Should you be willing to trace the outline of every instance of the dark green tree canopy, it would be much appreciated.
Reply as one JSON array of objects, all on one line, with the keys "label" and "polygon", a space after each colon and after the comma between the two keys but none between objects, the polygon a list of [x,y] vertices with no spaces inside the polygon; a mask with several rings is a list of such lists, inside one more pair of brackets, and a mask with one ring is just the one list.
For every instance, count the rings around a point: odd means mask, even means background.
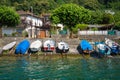
[{"label": "dark green tree canopy", "polygon": [[76,24],[82,23],[86,23],[90,20],[91,16],[90,13],[91,15],[90,11],[82,7],[77,6],[79,5],[73,4],[67,4],[63,5],[58,8],[57,8],[52,12],[51,19],[53,23],[62,23],[64,25],[68,26],[71,31],[72,27],[75,27]]},{"label": "dark green tree canopy", "polygon": [[[109,15],[105,15],[103,19],[103,15],[102,11],[104,12],[106,10],[111,10],[115,12],[115,14],[114,14],[115,16],[119,12],[120,8],[120,0],[0,0],[0,5],[2,6],[6,5],[4,6],[12,7],[17,10],[29,11],[31,6],[33,7],[33,12],[34,14],[39,16],[42,13],[51,13],[51,11],[52,11],[56,8],[60,7],[61,5],[66,4],[72,3],[82,6],[87,9],[95,11],[95,12],[98,11],[97,13],[93,13],[92,18],[92,20],[86,23],[93,24],[102,24],[105,20],[105,22],[110,23],[106,21],[106,18],[110,17]],[[115,21],[116,23],[116,21],[119,22],[120,16],[115,17],[117,16],[114,17]],[[57,20],[59,21],[58,17],[54,17],[56,21]]]},{"label": "dark green tree canopy", "polygon": [[4,26],[2,25],[9,26],[15,26],[19,24],[20,22],[20,17],[17,13],[16,11],[11,8],[3,6],[0,6],[0,25]]},{"label": "dark green tree canopy", "polygon": [[46,12],[50,10],[55,9],[55,8],[61,6],[59,5],[65,4],[72,3],[80,5],[88,9],[92,10],[103,9],[110,8],[120,10],[120,4],[119,6],[120,0],[0,0],[0,5],[3,5],[15,7],[15,9],[20,10],[25,10],[25,11],[29,10],[30,6],[33,6],[34,10],[35,15],[36,14],[39,14],[44,11]]}]

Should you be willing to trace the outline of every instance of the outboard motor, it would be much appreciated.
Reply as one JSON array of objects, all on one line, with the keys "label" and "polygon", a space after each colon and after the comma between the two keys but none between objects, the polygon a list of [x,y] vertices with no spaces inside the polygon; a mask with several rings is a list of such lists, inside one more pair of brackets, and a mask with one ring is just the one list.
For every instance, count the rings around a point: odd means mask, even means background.
[{"label": "outboard motor", "polygon": [[48,49],[46,50],[51,50],[50,44],[47,44]]},{"label": "outboard motor", "polygon": [[63,49],[62,47],[63,52],[65,52],[65,45],[63,45]]}]

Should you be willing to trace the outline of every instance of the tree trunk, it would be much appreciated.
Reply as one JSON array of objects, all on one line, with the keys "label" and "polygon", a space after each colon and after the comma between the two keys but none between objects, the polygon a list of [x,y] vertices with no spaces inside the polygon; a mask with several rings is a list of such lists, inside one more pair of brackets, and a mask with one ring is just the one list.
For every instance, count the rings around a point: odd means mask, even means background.
[{"label": "tree trunk", "polygon": [[73,33],[74,32],[70,31],[70,38],[73,38]]},{"label": "tree trunk", "polygon": [[2,38],[2,28],[0,26],[0,38]]}]

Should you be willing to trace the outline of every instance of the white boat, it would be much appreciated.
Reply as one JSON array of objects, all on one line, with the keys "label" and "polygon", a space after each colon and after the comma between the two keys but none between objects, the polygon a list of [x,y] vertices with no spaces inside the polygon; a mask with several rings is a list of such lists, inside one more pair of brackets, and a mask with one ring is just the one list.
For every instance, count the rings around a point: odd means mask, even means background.
[{"label": "white boat", "polygon": [[97,47],[98,48],[101,50],[105,50],[105,45],[103,44],[98,44]]},{"label": "white boat", "polygon": [[69,45],[65,42],[62,41],[58,43],[58,49],[64,52],[68,51],[69,49]]},{"label": "white boat", "polygon": [[107,46],[104,44],[99,43],[98,45],[97,43],[98,52],[103,55],[110,55],[111,53],[111,49]]},{"label": "white boat", "polygon": [[109,47],[113,47],[111,46],[115,43],[113,41],[107,38],[105,38],[105,45],[106,43]]},{"label": "white boat", "polygon": [[119,50],[120,46],[120,45],[114,41],[111,40],[107,38],[105,38],[105,44],[109,46],[110,47],[113,54],[118,54],[120,52],[120,48]]},{"label": "white boat", "polygon": [[33,41],[30,46],[30,50],[34,52],[36,52],[42,49],[40,49],[42,46],[42,42],[39,40],[35,40],[37,41]]},{"label": "white boat", "polygon": [[46,40],[43,45],[43,50],[46,51],[54,51],[55,47],[55,41],[51,40]]},{"label": "white boat", "polygon": [[16,43],[16,41],[14,41],[10,43],[5,45],[3,48],[3,50],[8,50],[14,47]]}]

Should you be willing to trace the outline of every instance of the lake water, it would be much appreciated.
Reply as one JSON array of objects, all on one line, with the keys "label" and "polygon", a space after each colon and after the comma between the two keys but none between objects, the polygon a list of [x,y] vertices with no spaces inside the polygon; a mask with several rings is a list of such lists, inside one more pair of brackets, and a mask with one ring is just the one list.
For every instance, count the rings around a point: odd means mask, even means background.
[{"label": "lake water", "polygon": [[34,57],[30,56],[32,57],[23,56],[25,57],[15,57],[7,56],[4,56],[0,57],[0,80],[120,80],[120,58],[119,56],[112,58],[102,58],[100,59],[91,57],[89,58],[73,57],[71,58],[69,57],[65,58],[67,57],[62,58],[62,57],[54,59],[50,57],[44,58]]}]

